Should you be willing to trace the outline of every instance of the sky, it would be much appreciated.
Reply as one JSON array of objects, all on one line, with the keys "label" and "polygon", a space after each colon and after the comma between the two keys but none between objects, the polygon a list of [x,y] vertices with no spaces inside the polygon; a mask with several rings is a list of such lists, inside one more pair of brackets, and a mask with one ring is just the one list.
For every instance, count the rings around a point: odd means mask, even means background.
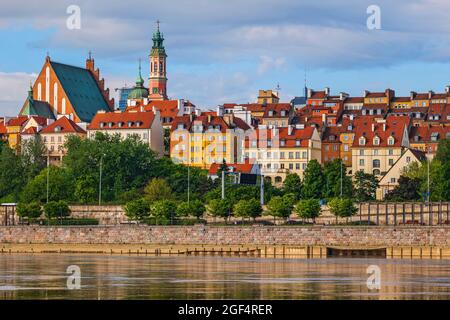
[{"label": "sky", "polygon": [[[281,100],[288,103],[294,96],[302,96],[305,79],[308,87],[319,90],[329,86],[333,95],[342,91],[360,97],[364,90],[381,91],[387,88],[395,89],[397,95],[409,95],[410,91],[424,92],[431,90],[442,92],[450,80],[450,0],[398,0],[394,1],[374,0],[302,0],[129,0],[125,1],[105,0],[65,0],[15,1],[0,0],[0,116],[12,116],[17,114],[27,95],[27,90],[41,69],[47,53],[55,61],[84,67],[86,56],[91,50],[107,86],[113,93],[115,88],[133,85],[136,78],[139,58],[143,60],[143,75],[147,82],[149,65],[148,58],[157,19],[164,35],[167,55],[168,95],[172,99],[185,98],[203,109],[215,109],[217,105],[232,102],[243,103],[255,101],[259,89],[275,89],[279,83]],[[366,13],[371,4],[380,8],[380,29],[367,28],[367,20],[371,18],[372,12]],[[72,4],[80,8],[80,28],[67,28],[67,20],[72,18],[72,11],[66,12]]]}]

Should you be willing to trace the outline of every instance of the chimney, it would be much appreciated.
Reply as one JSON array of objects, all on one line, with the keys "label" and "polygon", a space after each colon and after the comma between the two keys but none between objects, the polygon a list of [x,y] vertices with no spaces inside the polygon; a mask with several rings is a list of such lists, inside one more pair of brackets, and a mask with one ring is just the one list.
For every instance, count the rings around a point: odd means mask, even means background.
[{"label": "chimney", "polygon": [[433,94],[435,93],[431,90],[429,90],[428,93],[428,99],[431,99]]},{"label": "chimney", "polygon": [[383,123],[383,131],[386,131],[386,123]]},{"label": "chimney", "polygon": [[327,121],[327,115],[326,114],[322,114],[322,121],[325,125]]},{"label": "chimney", "polygon": [[375,125],[376,124],[372,123],[372,130],[374,133],[375,129]]},{"label": "chimney", "polygon": [[223,120],[224,120],[226,124],[230,126],[234,124],[234,114],[227,114],[223,115]]},{"label": "chimney", "polygon": [[350,114],[350,120],[353,121],[354,119],[354,115],[352,114]]},{"label": "chimney", "polygon": [[413,100],[416,94],[416,92],[412,91],[410,93],[410,99]]},{"label": "chimney", "polygon": [[292,125],[288,125],[288,135],[292,135],[293,130],[293,126]]},{"label": "chimney", "polygon": [[307,98],[311,98],[313,91],[312,89],[308,88],[307,91]]},{"label": "chimney", "polygon": [[208,123],[211,122],[212,118],[213,117],[209,114],[208,113],[208,117],[207,120],[208,118]]},{"label": "chimney", "polygon": [[325,90],[325,95],[328,95],[326,96],[330,95],[330,88],[329,87],[325,87],[324,92]]},{"label": "chimney", "polygon": [[194,119],[194,115],[193,114],[189,114],[189,119],[190,123],[192,123]]},{"label": "chimney", "polygon": [[370,92],[368,90],[364,90],[364,92],[363,96],[366,97],[367,97],[367,96]]},{"label": "chimney", "polygon": [[224,109],[223,105],[219,105],[217,108],[217,116],[221,116],[220,117],[224,115]]},{"label": "chimney", "polygon": [[445,86],[445,91],[446,93],[450,93],[450,86],[448,85]]},{"label": "chimney", "polygon": [[344,92],[340,92],[340,99],[341,101],[345,100],[348,96],[348,94]]}]

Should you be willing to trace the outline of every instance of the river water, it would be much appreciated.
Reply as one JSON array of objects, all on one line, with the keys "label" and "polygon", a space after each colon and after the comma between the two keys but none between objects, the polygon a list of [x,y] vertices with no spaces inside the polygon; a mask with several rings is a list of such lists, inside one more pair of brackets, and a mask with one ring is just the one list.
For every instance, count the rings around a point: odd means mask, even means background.
[{"label": "river water", "polygon": [[[0,299],[450,299],[450,260],[406,260],[338,258],[326,259],[275,259],[232,257],[171,257],[45,254],[2,254],[0,258]],[[367,283],[369,265],[379,269],[380,288],[369,289]],[[80,271],[79,283],[76,277],[68,278],[72,273],[68,274],[66,269],[70,266]],[[80,289],[68,290],[67,282],[71,288],[80,284]]]}]

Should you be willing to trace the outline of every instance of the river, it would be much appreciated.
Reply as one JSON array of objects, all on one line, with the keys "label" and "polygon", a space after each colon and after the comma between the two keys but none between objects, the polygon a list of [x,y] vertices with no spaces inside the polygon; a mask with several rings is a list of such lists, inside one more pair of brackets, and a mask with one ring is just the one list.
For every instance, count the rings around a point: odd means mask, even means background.
[{"label": "river", "polygon": [[[450,260],[408,260],[339,258],[317,259],[272,259],[236,257],[130,256],[44,254],[2,254],[0,258],[0,299],[450,299]],[[369,276],[367,269],[370,265],[379,270],[380,287],[369,289],[366,282]],[[68,274],[67,270],[69,266],[76,272]],[[74,276],[79,269],[80,273],[79,279]],[[67,284],[71,287],[76,289],[69,290]]]}]

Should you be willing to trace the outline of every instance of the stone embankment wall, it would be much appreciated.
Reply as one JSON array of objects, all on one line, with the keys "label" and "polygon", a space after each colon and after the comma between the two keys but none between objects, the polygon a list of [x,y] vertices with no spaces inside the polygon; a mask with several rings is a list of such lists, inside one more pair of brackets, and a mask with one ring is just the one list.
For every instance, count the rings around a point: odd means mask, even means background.
[{"label": "stone embankment wall", "polygon": [[201,225],[189,226],[164,226],[120,225],[122,226],[68,227],[34,226],[22,226],[0,227],[0,243],[45,244],[57,243],[96,244],[162,244],[185,245],[193,244],[216,245],[229,245],[246,244],[269,245],[332,246],[361,247],[429,246],[450,247],[450,227],[417,227],[413,226],[393,227],[266,227],[259,226],[247,227],[210,227]]}]

